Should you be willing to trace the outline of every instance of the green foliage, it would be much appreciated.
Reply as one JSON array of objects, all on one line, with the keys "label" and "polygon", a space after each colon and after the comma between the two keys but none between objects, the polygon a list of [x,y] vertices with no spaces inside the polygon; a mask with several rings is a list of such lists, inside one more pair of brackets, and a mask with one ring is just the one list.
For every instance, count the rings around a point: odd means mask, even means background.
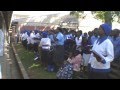
[{"label": "green foliage", "polygon": [[[114,21],[116,21],[120,23],[120,11],[92,11],[92,13],[96,19],[98,19],[102,21],[102,22],[106,22],[111,23]],[[85,17],[83,13],[85,12],[83,11],[72,11],[71,10],[70,15],[73,15],[77,17],[75,18],[84,18]]]},{"label": "green foliage", "polygon": [[105,19],[104,13],[105,15],[105,11],[92,11],[92,14],[95,15],[95,18],[101,20],[102,20],[103,23],[105,21],[104,17]]},{"label": "green foliage", "polygon": [[114,19],[114,17],[117,17],[117,20],[120,24],[120,11],[112,11],[111,13]]},{"label": "green foliage", "polygon": [[95,18],[101,20],[103,21],[101,22],[107,22],[105,21],[111,22],[115,21],[115,18],[117,18],[117,22],[120,22],[119,18],[120,20],[120,11],[92,11],[92,14],[95,15]]},{"label": "green foliage", "polygon": [[34,53],[24,49],[24,48],[21,44],[17,44],[15,47],[19,56],[22,63],[25,68],[25,70],[26,70],[28,74],[31,79],[56,79],[56,73],[52,72],[45,71],[44,69],[45,68],[41,66],[41,61],[34,61]]}]

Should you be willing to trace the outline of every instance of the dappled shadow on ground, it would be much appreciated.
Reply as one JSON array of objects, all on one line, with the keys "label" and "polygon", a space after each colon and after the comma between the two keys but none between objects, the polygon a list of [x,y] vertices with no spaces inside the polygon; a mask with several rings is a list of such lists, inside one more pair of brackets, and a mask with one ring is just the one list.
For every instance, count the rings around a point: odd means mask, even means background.
[{"label": "dappled shadow on ground", "polygon": [[21,44],[17,44],[16,46],[15,44],[15,47],[20,58],[22,62],[24,67],[25,67],[25,69],[27,72],[31,80],[32,79],[56,79],[56,73],[52,72],[49,72],[45,70],[44,69],[41,65],[41,61],[40,60],[36,61],[34,61],[34,53],[31,51],[26,50]]}]

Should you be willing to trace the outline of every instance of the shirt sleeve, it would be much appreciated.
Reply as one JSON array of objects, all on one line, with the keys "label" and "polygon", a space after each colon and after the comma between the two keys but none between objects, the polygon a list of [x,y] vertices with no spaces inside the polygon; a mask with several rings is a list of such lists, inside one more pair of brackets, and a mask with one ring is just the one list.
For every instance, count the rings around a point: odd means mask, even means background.
[{"label": "shirt sleeve", "polygon": [[88,63],[91,64],[91,62],[94,57],[93,58],[93,53],[91,53]]},{"label": "shirt sleeve", "polygon": [[49,39],[49,46],[51,46],[51,39]]},{"label": "shirt sleeve", "polygon": [[105,61],[105,62],[109,62],[113,61],[114,57],[114,51],[113,44],[109,41],[106,46],[106,54],[107,52],[106,58],[104,55],[103,58]]}]

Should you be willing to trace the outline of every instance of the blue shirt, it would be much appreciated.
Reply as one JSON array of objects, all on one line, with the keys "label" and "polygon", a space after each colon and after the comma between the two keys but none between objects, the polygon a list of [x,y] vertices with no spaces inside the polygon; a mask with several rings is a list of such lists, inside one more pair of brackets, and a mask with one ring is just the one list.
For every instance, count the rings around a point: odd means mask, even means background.
[{"label": "blue shirt", "polygon": [[118,38],[113,39],[114,53],[115,58],[116,58],[120,57],[120,37],[116,37]]},{"label": "blue shirt", "polygon": [[58,33],[56,38],[58,39],[57,44],[58,45],[64,45],[64,35],[60,32]]},{"label": "blue shirt", "polygon": [[95,37],[94,34],[91,38],[91,40],[92,46],[94,43],[98,38],[99,37]]},{"label": "blue shirt", "polygon": [[91,45],[92,45],[91,38],[92,37],[88,37],[88,44]]},{"label": "blue shirt", "polygon": [[54,39],[52,34],[50,34],[49,37],[51,40],[51,42],[54,42]]},{"label": "blue shirt", "polygon": [[68,36],[69,35],[64,35],[64,41],[66,41],[66,40]]},{"label": "blue shirt", "polygon": [[108,39],[110,39],[113,44],[113,37],[109,36],[108,35]]}]

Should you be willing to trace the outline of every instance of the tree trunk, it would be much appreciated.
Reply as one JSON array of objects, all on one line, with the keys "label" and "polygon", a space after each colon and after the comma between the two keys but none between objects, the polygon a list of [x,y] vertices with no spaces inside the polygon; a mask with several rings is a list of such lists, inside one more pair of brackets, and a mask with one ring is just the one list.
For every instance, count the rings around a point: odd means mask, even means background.
[{"label": "tree trunk", "polygon": [[104,14],[105,18],[105,23],[107,23],[111,25],[112,27],[112,21],[113,19],[110,11],[108,11]]}]

